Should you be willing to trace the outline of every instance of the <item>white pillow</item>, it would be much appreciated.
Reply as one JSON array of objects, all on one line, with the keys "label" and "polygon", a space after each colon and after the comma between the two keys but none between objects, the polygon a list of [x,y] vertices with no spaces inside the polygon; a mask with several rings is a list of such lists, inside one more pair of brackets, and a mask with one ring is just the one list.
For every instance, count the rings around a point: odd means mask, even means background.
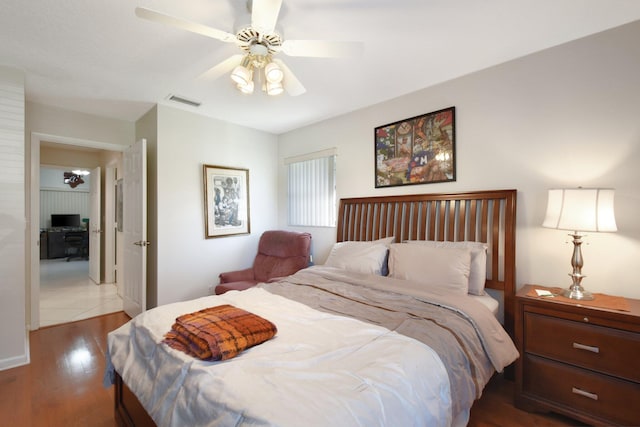
[{"label": "white pillow", "polygon": [[428,286],[433,286],[447,289],[455,293],[466,295],[468,290],[471,256],[470,248],[452,248],[400,243],[391,245],[389,255],[389,276],[395,278],[416,281]]},{"label": "white pillow", "polygon": [[386,275],[387,265],[386,264],[389,244],[394,240],[394,236],[374,241],[348,241],[335,243],[324,265],[345,269],[351,271],[362,273],[380,275]]},{"label": "white pillow", "polygon": [[405,243],[418,244],[435,247],[462,248],[469,248],[471,251],[471,261],[469,279],[469,293],[475,295],[485,295],[484,289],[486,280],[486,263],[487,257],[486,253],[488,246],[486,243],[479,242],[465,241],[454,242],[448,241],[426,241],[412,240]]}]

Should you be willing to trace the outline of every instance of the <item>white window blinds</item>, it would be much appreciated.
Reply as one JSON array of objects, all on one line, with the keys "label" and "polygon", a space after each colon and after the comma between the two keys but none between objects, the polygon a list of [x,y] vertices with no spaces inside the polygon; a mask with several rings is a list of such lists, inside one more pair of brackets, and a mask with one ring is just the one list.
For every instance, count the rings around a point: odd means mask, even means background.
[{"label": "white window blinds", "polygon": [[335,169],[336,149],[330,149],[315,153],[286,159],[285,162],[288,166],[288,224],[294,226],[336,226],[336,204]]}]

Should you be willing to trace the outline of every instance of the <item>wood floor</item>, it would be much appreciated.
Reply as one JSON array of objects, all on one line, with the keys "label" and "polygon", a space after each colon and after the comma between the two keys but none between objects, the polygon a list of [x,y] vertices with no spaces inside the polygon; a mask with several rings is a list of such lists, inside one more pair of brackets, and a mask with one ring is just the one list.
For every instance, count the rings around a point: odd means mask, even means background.
[{"label": "wood floor", "polygon": [[572,419],[553,413],[540,414],[530,413],[518,409],[513,405],[514,383],[505,379],[500,375],[496,375],[490,382],[483,391],[483,395],[480,400],[476,401],[471,411],[470,421],[467,427],[500,427],[504,426],[513,427],[550,427],[583,426],[584,424]]},{"label": "wood floor", "polygon": [[[113,414],[113,387],[103,388],[102,382],[105,365],[106,335],[130,319],[122,311],[81,321],[41,329],[30,334],[31,352],[31,365],[0,371],[0,424],[8,426],[59,427],[81,426],[102,427],[112,427],[116,425]],[[579,425],[571,420],[554,415],[531,414],[516,409],[512,403],[513,384],[497,375],[486,388],[482,398],[472,408],[469,426],[475,427],[496,426],[538,426],[555,427]]]},{"label": "wood floor", "polygon": [[122,311],[85,320],[40,329],[30,333],[30,350],[31,364],[0,372],[0,425],[12,426],[55,427],[79,426],[86,427],[112,427],[116,425],[113,414],[113,387],[103,388],[102,382],[105,366],[106,337],[108,332],[127,322],[129,318]]}]

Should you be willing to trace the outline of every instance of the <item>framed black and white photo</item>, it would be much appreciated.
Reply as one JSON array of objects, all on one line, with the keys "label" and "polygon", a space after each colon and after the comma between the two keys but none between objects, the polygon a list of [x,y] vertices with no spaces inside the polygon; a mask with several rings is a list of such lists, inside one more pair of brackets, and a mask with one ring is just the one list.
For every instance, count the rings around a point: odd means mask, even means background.
[{"label": "framed black and white photo", "polygon": [[249,170],[245,169],[210,165],[205,164],[203,168],[204,180],[205,224],[205,238],[211,238],[222,237],[250,233],[249,198]]}]

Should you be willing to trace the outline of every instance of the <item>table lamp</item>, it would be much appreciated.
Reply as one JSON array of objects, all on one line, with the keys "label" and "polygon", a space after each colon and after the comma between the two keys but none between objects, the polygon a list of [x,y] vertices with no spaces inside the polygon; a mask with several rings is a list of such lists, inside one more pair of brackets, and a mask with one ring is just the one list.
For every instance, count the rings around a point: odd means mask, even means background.
[{"label": "table lamp", "polygon": [[548,193],[548,204],[545,218],[542,227],[573,231],[569,234],[573,239],[574,248],[571,263],[574,271],[568,275],[572,278],[572,285],[562,293],[566,297],[578,300],[594,300],[593,295],[581,286],[581,281],[586,276],[581,273],[583,262],[581,250],[582,239],[585,235],[579,232],[613,232],[617,230],[614,213],[614,190],[598,188],[578,188],[566,189],[550,189]]}]

